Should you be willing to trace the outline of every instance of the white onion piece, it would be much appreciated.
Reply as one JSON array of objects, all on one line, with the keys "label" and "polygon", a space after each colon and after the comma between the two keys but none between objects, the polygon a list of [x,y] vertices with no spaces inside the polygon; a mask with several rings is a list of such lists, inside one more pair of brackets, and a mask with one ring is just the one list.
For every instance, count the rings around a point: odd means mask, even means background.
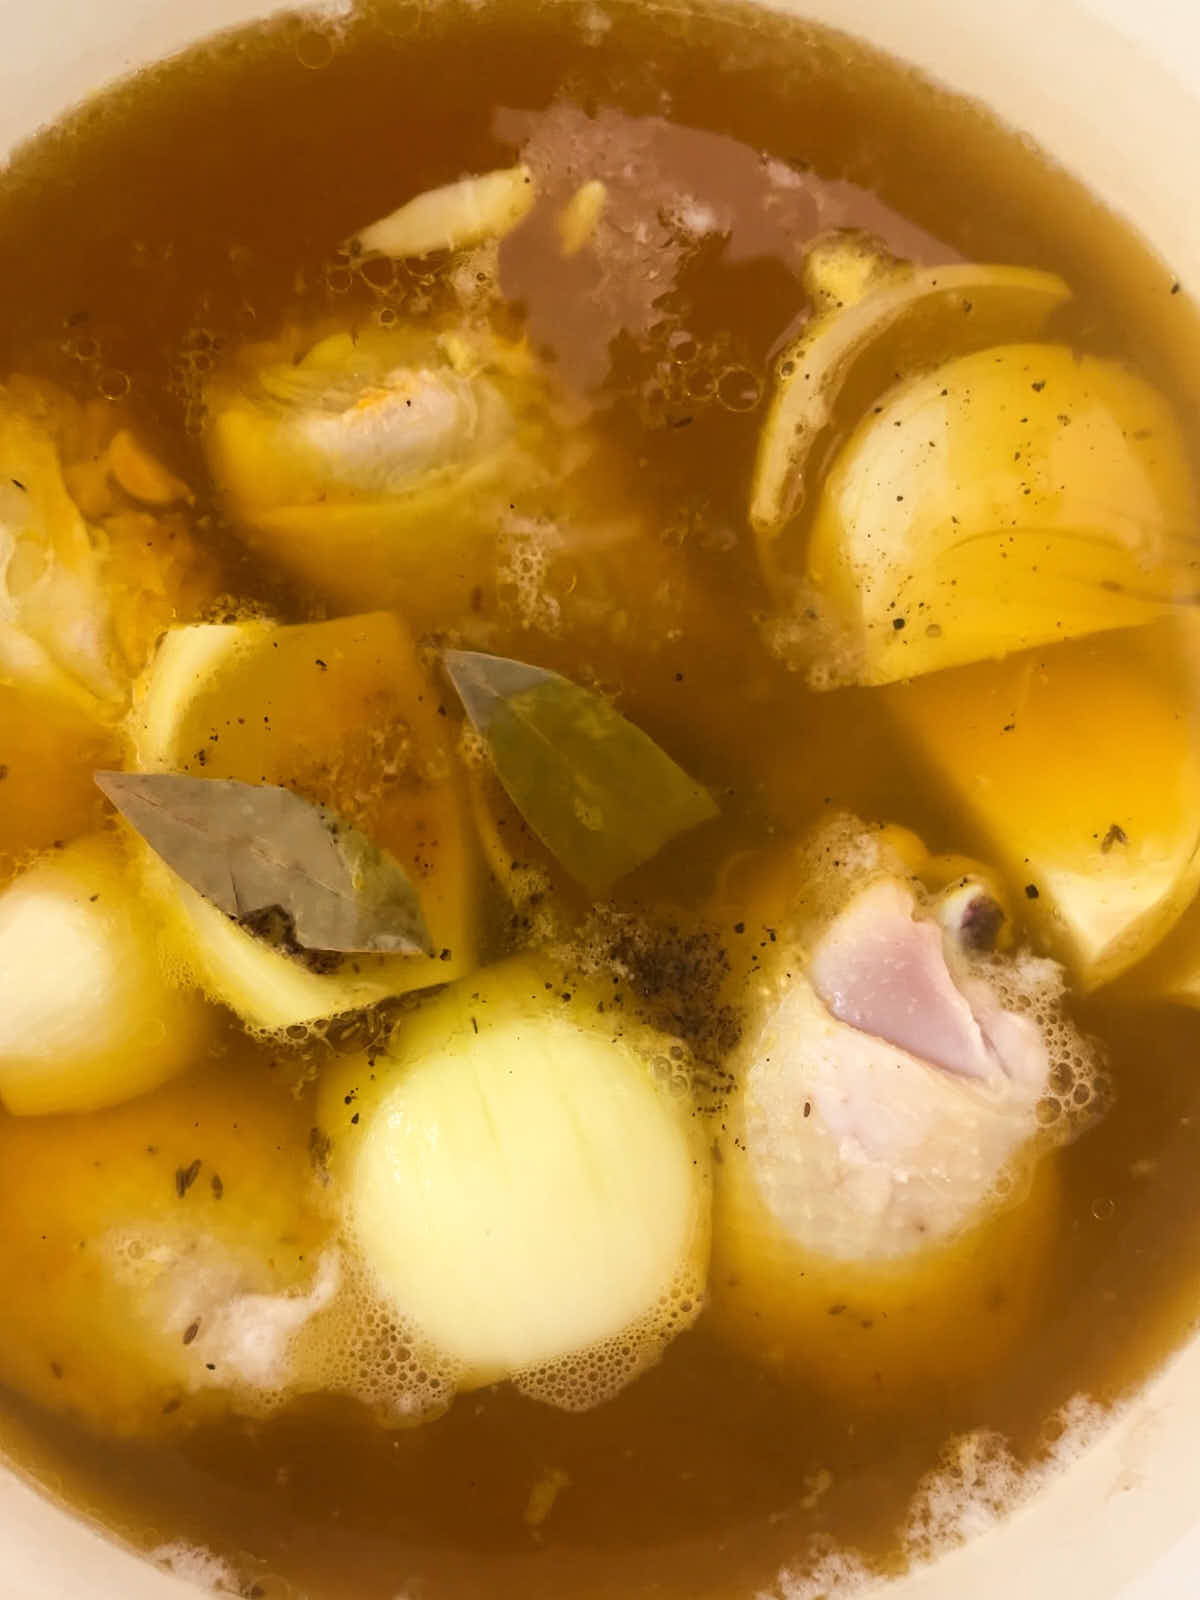
[{"label": "white onion piece", "polygon": [[125,851],[113,836],[82,839],[41,859],[0,894],[0,1095],[9,1111],[21,1114],[85,1111],[114,1105],[157,1086],[201,1056],[207,1019],[202,1002],[180,990],[165,970],[157,944],[159,930],[135,891]]},{"label": "white onion piece", "polygon": [[363,252],[397,258],[419,257],[437,250],[465,249],[508,233],[527,215],[537,197],[533,175],[527,167],[522,165],[469,177],[423,192],[357,234],[356,241]]},{"label": "white onion piece", "polygon": [[769,577],[778,563],[777,537],[804,502],[806,471],[814,446],[831,423],[840,398],[857,365],[876,345],[912,319],[931,322],[925,360],[931,364],[955,350],[974,349],[1005,336],[1021,337],[1037,331],[1049,315],[1070,297],[1068,286],[1054,274],[1015,267],[967,264],[935,267],[889,277],[854,304],[821,315],[779,359],[776,390],[762,430],[751,491],[750,520],[758,536],[760,554]]},{"label": "white onion piece", "polygon": [[[470,1384],[535,1373],[618,1340],[630,1347],[609,1364],[645,1365],[699,1310],[708,1246],[707,1157],[693,1129],[689,1104],[673,1099],[654,1077],[653,1062],[673,1041],[605,1019],[584,995],[549,992],[537,969],[515,962],[456,987],[421,1012],[394,1044],[398,1067],[356,1129],[349,1129],[348,1204],[351,1231],[384,1296]],[[586,1393],[559,1402],[586,1405]]]}]

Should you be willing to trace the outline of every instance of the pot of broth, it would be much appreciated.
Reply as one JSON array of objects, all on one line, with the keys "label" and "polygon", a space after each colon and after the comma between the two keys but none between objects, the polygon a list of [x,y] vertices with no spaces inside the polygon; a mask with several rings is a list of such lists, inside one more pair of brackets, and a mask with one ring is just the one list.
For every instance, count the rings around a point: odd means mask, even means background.
[{"label": "pot of broth", "polygon": [[1200,223],[1190,198],[1200,31],[1171,7],[1053,9],[830,0],[802,7],[369,1],[296,12],[258,2],[53,4],[5,19],[0,340],[0,1209],[1,1578],[20,1597],[225,1594],[312,1600],[898,1597],[1191,1593],[1200,1555],[1161,1556],[1197,1520],[1188,1467],[1200,1396],[1196,1345],[1200,1006],[1200,434]]}]

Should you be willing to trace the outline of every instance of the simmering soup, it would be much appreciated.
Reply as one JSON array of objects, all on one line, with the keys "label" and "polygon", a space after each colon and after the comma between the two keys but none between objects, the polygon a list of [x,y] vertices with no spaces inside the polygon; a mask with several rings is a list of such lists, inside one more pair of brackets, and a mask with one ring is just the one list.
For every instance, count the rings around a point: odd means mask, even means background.
[{"label": "simmering soup", "polygon": [[809,1596],[904,1567],[1017,1499],[1163,1357],[1194,1316],[1200,1161],[1200,780],[1196,312],[1171,271],[1013,133],[848,39],[753,11],[614,4],[385,4],[281,18],[199,48],[112,91],[19,151],[0,182],[0,1229],[2,1441],[15,1466],[170,1569],[238,1595],[323,1600]]}]

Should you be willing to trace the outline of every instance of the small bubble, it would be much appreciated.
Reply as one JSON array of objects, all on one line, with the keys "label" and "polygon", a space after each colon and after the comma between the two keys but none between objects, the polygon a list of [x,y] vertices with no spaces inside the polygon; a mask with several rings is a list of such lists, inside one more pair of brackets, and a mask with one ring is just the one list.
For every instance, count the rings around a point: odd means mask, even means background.
[{"label": "small bubble", "polygon": [[367,256],[358,263],[357,268],[359,275],[371,288],[381,291],[386,291],[392,288],[397,276],[397,263],[387,256]]},{"label": "small bubble", "polygon": [[308,29],[300,34],[295,46],[295,54],[301,65],[309,70],[320,70],[330,64],[336,52],[334,41],[327,32],[312,29]]},{"label": "small bubble", "polygon": [[1110,1197],[1099,1197],[1093,1200],[1091,1207],[1091,1213],[1094,1219],[1100,1222],[1110,1221],[1116,1210],[1116,1202]]},{"label": "small bubble", "polygon": [[325,280],[326,286],[330,293],[340,295],[349,292],[353,284],[353,273],[346,267],[330,267],[325,274]]},{"label": "small bubble", "polygon": [[1060,1102],[1052,1096],[1046,1096],[1039,1101],[1036,1110],[1037,1121],[1041,1127],[1048,1127],[1054,1124],[1061,1116],[1062,1108]]},{"label": "small bubble", "polygon": [[115,369],[108,369],[101,373],[97,381],[100,393],[110,400],[118,400],[124,397],[129,393],[131,386],[131,381],[128,375]]},{"label": "small bubble", "polygon": [[673,332],[666,341],[672,360],[681,365],[689,364],[696,358],[699,352],[697,342],[693,336],[685,330],[680,329]]},{"label": "small bubble", "polygon": [[745,367],[727,367],[721,374],[717,384],[717,396],[719,403],[727,409],[736,412],[747,412],[755,409],[761,398],[761,386],[756,376]]}]

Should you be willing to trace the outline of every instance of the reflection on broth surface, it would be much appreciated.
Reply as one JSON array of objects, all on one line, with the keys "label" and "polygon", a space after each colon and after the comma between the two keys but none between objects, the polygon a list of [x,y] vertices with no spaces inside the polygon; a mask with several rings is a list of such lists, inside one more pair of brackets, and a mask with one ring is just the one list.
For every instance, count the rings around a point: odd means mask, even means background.
[{"label": "reflection on broth surface", "polygon": [[1180,1339],[1195,1310],[1200,783],[1195,688],[1197,321],[1171,273],[1016,137],[843,38],[738,9],[365,3],[334,23],[291,16],[191,52],[104,97],[19,152],[0,185],[0,550],[0,1266],[20,1289],[0,1309],[3,1445],[18,1466],[167,1565],[245,1595],[347,1600],[822,1594],[848,1576],[895,1572],[964,1529],[964,1497],[997,1514]]}]

